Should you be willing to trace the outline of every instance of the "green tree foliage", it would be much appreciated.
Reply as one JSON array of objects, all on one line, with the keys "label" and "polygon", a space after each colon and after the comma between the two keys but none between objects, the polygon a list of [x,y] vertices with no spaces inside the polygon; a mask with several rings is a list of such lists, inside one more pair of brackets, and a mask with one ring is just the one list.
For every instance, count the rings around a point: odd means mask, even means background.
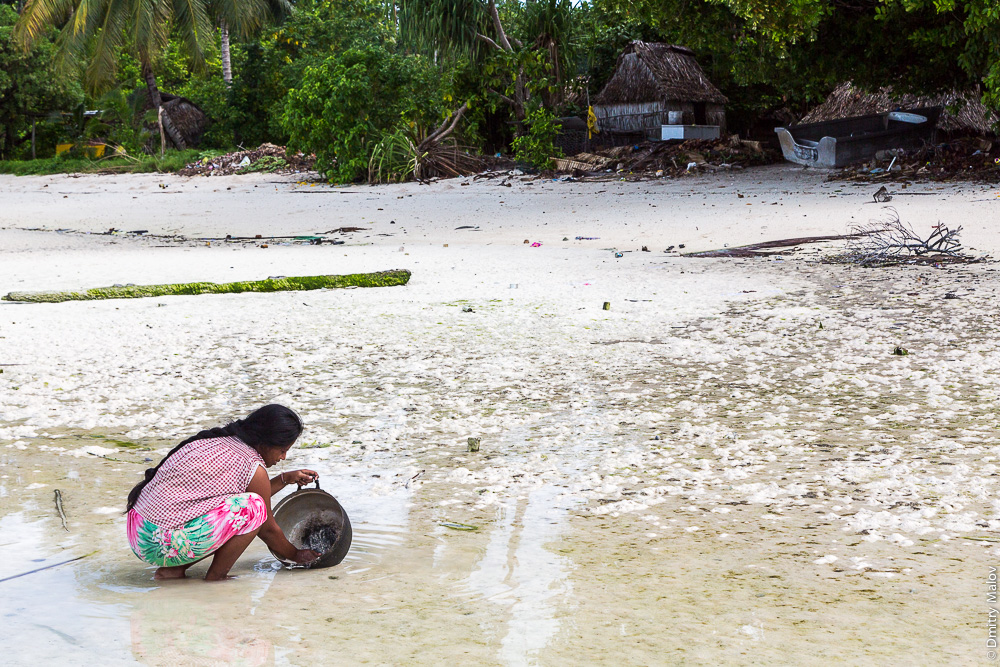
[{"label": "green tree foliage", "polygon": [[892,84],[897,90],[927,93],[983,85],[984,102],[1000,109],[1000,1],[984,0],[768,0],[595,0],[592,11],[605,32],[613,30],[613,26],[641,25],[647,36],[692,47],[711,78],[730,98],[734,105],[756,111],[781,103],[802,104],[818,101],[838,82],[850,79],[869,89]]},{"label": "green tree foliage", "polygon": [[373,150],[385,136],[401,128],[412,133],[417,144],[422,133],[446,116],[451,98],[445,91],[446,84],[439,70],[423,56],[397,54],[385,47],[373,46],[351,49],[328,57],[319,64],[307,67],[297,88],[290,90],[284,105],[282,121],[289,136],[290,148],[316,153],[317,168],[332,180],[346,182],[362,179],[367,174]]},{"label": "green tree foliage", "polygon": [[38,119],[53,111],[73,108],[83,102],[83,92],[74,77],[55,77],[51,64],[54,50],[51,34],[40,38],[31,49],[26,51],[16,46],[12,36],[13,28],[18,18],[16,11],[8,5],[0,5],[0,158],[7,159],[27,140],[33,118]]},{"label": "green tree foliage", "polygon": [[[320,66],[331,55],[366,46],[392,48],[395,31],[387,18],[384,5],[376,0],[303,0],[296,4],[295,12],[279,26],[267,31],[256,40],[232,45],[233,81],[229,91],[219,90],[214,82],[195,76],[185,89],[194,102],[211,106],[211,116],[214,122],[210,138],[216,143],[228,136],[231,143],[258,145],[264,141],[286,145],[290,136],[282,120],[286,96],[291,88],[298,87],[307,68]],[[225,99],[229,105],[225,108],[213,107],[212,99]]]},{"label": "green tree foliage", "polygon": [[558,131],[557,118],[549,111],[541,107],[529,113],[526,120],[528,129],[526,133],[513,140],[514,155],[517,160],[540,170],[552,169],[552,157],[562,157],[562,150],[556,147],[554,143]]},{"label": "green tree foliage", "polygon": [[[535,0],[527,3],[511,0],[498,5],[496,0],[401,0],[398,14],[401,42],[406,48],[446,59],[469,59],[478,66],[486,66],[486,92],[493,96],[493,108],[498,100],[507,105],[520,125],[525,119],[526,115],[538,103],[532,99],[540,90],[548,93],[541,102],[554,107],[560,98],[556,90],[569,73],[574,53],[574,10],[570,0]],[[532,67],[537,62],[544,62],[544,68]]]}]

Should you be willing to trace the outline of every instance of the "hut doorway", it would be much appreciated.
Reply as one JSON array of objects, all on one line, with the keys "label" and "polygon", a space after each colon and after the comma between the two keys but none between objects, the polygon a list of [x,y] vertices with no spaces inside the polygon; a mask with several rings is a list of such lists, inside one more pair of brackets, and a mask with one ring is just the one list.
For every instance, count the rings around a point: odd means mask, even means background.
[{"label": "hut doorway", "polygon": [[694,108],[694,125],[707,125],[707,103],[703,102],[696,102],[693,104]]}]

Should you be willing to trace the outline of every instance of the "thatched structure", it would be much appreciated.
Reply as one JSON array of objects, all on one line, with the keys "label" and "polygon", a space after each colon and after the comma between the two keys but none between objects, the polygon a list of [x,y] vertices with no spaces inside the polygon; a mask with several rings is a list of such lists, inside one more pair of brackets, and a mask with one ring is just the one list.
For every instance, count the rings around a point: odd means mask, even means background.
[{"label": "thatched structure", "polygon": [[902,108],[913,108],[943,106],[944,110],[938,121],[938,130],[954,134],[975,134],[979,135],[996,134],[995,126],[1000,120],[997,113],[982,104],[978,91],[951,91],[934,96],[894,95],[891,87],[885,87],[870,93],[856,88],[850,81],[839,85],[820,106],[816,107],[801,119],[800,123],[811,123],[886,112]]},{"label": "thatched structure", "polygon": [[[195,104],[186,98],[167,93],[161,92],[162,105],[165,111],[170,114],[171,119],[189,147],[197,147],[211,122],[207,115]],[[142,87],[142,112],[145,113],[153,108],[147,91]],[[150,127],[158,137],[158,130],[153,123]]]},{"label": "thatched structure", "polygon": [[724,106],[728,100],[708,79],[695,58],[693,51],[682,46],[634,41],[627,45],[617,60],[615,72],[604,88],[595,99],[594,110],[601,131],[620,132],[646,132],[659,137],[660,126],[668,123],[669,111],[682,112],[684,124],[715,125],[725,128],[725,115]]}]

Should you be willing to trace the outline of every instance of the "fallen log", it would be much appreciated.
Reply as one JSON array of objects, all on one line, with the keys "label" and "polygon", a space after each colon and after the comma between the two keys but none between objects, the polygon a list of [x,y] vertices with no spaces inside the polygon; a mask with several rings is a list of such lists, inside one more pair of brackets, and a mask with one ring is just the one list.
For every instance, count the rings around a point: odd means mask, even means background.
[{"label": "fallen log", "polygon": [[780,248],[790,248],[802,245],[837,240],[842,240],[856,238],[856,234],[817,236],[775,240],[728,248],[685,253],[681,257],[700,258],[723,258],[727,257],[738,258],[766,256],[783,253],[777,252],[764,252],[769,249]]},{"label": "fallen log", "polygon": [[79,292],[67,291],[11,292],[2,298],[6,301],[44,303],[54,303],[67,301],[154,297],[160,296],[260,292],[295,291],[355,287],[387,287],[407,284],[412,272],[407,270],[392,270],[380,272],[358,274],[271,278],[264,280],[223,283],[201,282],[154,285],[130,285],[95,288]]}]

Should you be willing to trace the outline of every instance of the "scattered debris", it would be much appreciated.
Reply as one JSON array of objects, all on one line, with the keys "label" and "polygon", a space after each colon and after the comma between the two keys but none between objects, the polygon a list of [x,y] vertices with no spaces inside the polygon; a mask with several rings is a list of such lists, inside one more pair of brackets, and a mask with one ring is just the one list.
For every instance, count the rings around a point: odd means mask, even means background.
[{"label": "scattered debris", "polygon": [[220,155],[207,154],[198,161],[190,163],[176,173],[183,176],[196,176],[229,175],[261,172],[272,173],[298,173],[314,170],[315,156],[302,153],[288,153],[285,147],[264,142],[256,149],[239,151]]},{"label": "scattered debris", "polygon": [[592,153],[581,153],[566,159],[554,160],[558,171],[571,173],[578,178],[585,176],[592,181],[607,178],[634,180],[645,178],[677,177],[687,174],[724,169],[739,169],[747,166],[780,162],[779,153],[764,148],[757,142],[740,140],[737,134],[726,139],[710,140],[690,140],[649,141],[634,145],[620,146],[596,151]]},{"label": "scattered debris", "polygon": [[438,525],[454,530],[467,531],[473,531],[478,530],[478,527],[466,524],[457,523],[451,522],[443,522]]},{"label": "scattered debris", "polygon": [[896,346],[892,353],[895,356],[905,356],[909,355],[909,351],[900,346]]},{"label": "scattered debris", "polygon": [[[851,166],[832,172],[828,180],[864,182],[886,181],[903,182],[916,180],[935,181],[967,181],[993,183],[1000,182],[1000,142],[994,142],[977,137],[962,137],[943,143],[926,145],[917,149],[893,151],[891,156],[886,154],[860,165]],[[890,171],[891,160],[896,160],[895,164]]]},{"label": "scattered debris", "polygon": [[469,437],[467,441],[468,447],[468,452],[478,452],[480,449],[481,438]]},{"label": "scattered debris", "polygon": [[883,185],[879,190],[874,193],[873,198],[876,203],[884,203],[888,202],[892,200],[892,196],[893,195],[889,194],[887,187]]}]

